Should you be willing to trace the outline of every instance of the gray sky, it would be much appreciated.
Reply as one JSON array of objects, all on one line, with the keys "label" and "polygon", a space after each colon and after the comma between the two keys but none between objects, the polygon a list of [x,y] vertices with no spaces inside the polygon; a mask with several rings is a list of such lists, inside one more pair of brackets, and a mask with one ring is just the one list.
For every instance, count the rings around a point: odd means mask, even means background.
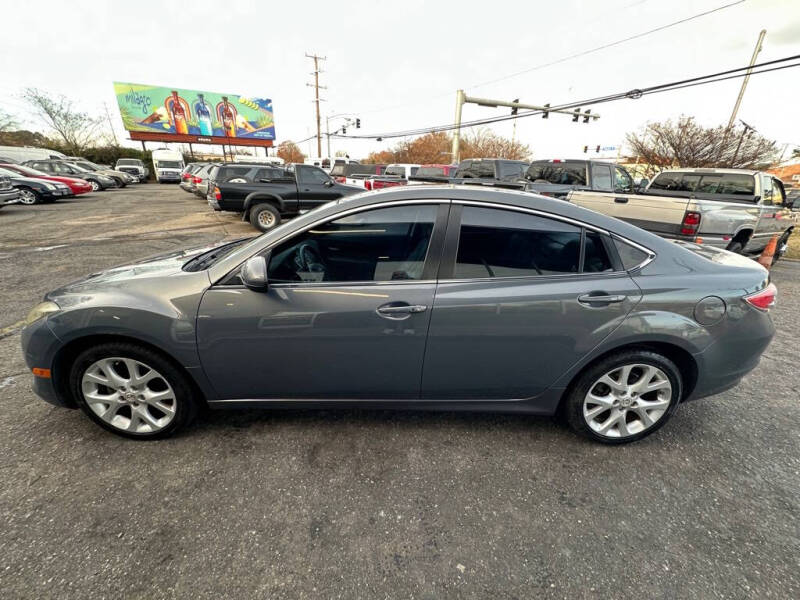
[{"label": "gray sky", "polygon": [[[800,0],[753,0],[615,47],[487,85],[479,84],[688,17],[735,0],[577,0],[509,2],[461,0],[457,2],[393,1],[272,2],[251,0],[136,1],[41,0],[25,3],[15,0],[5,6],[5,24],[0,41],[0,107],[24,119],[25,105],[18,95],[26,85],[74,98],[81,108],[100,114],[107,102],[118,137],[125,138],[111,83],[115,80],[273,98],[278,141],[303,138],[314,133],[313,111],[309,51],[328,56],[323,66],[323,113],[359,113],[364,134],[453,122],[456,89],[464,88],[468,94],[534,103],[563,103],[742,66],[748,62],[760,29],[768,29],[759,62],[800,53]],[[516,136],[531,147],[535,158],[581,155],[583,145],[616,145],[647,122],[688,114],[708,125],[727,123],[741,80],[732,81],[597,106],[602,119],[589,125],[573,124],[569,117],[518,119]],[[782,143],[800,145],[800,119],[794,110],[800,97],[800,67],[752,77],[739,116],[763,134]],[[354,157],[391,146],[392,141],[335,140],[334,150],[346,150]],[[465,106],[464,120],[504,114],[509,110]],[[511,122],[493,126],[498,133],[511,136]]]}]

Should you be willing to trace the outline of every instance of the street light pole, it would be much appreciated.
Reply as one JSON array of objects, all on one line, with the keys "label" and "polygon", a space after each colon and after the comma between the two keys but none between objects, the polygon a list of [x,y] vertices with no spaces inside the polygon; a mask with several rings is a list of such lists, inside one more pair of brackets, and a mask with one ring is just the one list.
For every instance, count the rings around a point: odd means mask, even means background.
[{"label": "street light pole", "polygon": [[741,87],[728,124],[728,130],[730,130],[733,126],[745,92],[751,73],[752,66],[755,64],[758,55],[762,49],[762,44],[766,33],[765,29],[760,32],[759,37],[750,61],[748,71],[743,79]]}]

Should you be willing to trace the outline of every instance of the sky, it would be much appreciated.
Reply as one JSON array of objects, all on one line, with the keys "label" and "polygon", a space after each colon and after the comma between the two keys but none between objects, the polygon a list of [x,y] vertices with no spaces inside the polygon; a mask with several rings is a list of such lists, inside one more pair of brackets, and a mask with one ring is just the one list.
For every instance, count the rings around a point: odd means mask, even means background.
[{"label": "sky", "polygon": [[[272,98],[278,142],[303,139],[315,134],[315,123],[310,53],[326,56],[321,73],[323,128],[326,114],[351,113],[362,119],[359,133],[366,134],[453,123],[457,88],[469,95],[555,105],[747,65],[761,29],[768,29],[759,62],[800,54],[800,0],[750,0],[640,38],[542,68],[533,68],[731,3],[735,0],[559,0],[434,2],[421,0],[383,1],[269,2],[265,0],[163,1],[40,0],[33,2],[3,0],[5,23],[0,41],[0,108],[15,115],[27,128],[42,130],[19,95],[26,86],[68,96],[82,110],[102,116],[107,105],[117,138],[127,140],[111,86],[114,80]],[[534,158],[562,158],[582,155],[584,146],[621,146],[627,132],[640,130],[646,123],[689,115],[708,126],[727,124],[742,81],[740,79],[592,107],[602,118],[589,124],[573,123],[568,116],[530,117],[495,125],[491,129],[529,144]],[[795,108],[800,97],[800,68],[751,77],[738,117],[788,151],[800,144],[800,119]],[[354,158],[389,147],[398,140],[334,139],[332,151],[345,151]],[[508,108],[489,108],[468,104],[464,108],[463,120],[508,114]],[[301,145],[303,153],[317,155],[314,139]]]}]

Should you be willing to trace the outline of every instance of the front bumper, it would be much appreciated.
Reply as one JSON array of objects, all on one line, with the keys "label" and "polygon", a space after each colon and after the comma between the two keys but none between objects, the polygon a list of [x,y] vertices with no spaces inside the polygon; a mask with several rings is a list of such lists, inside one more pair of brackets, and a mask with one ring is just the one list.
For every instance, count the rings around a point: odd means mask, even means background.
[{"label": "front bumper", "polygon": [[55,200],[72,196],[73,194],[72,190],[68,188],[64,189],[59,188],[54,190],[48,189],[41,189],[37,190],[41,198],[46,201],[51,200]]},{"label": "front bumper", "polygon": [[57,372],[55,365],[55,358],[63,344],[52,331],[47,323],[47,319],[43,318],[23,328],[21,336],[21,344],[26,364],[31,369],[37,367],[51,370],[51,378],[33,377],[32,390],[41,398],[54,406],[76,408],[74,402],[69,396],[58,389],[56,385],[62,374]]}]

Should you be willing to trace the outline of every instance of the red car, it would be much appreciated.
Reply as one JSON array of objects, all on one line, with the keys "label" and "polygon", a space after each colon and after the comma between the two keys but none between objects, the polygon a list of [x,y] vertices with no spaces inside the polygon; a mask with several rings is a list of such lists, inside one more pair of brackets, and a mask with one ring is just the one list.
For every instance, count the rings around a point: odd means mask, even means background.
[{"label": "red car", "polygon": [[47,180],[66,184],[70,189],[73,195],[77,195],[93,191],[90,183],[82,179],[51,175],[23,165],[13,164],[0,164],[0,166],[10,171],[16,172],[23,176],[28,177]]}]

